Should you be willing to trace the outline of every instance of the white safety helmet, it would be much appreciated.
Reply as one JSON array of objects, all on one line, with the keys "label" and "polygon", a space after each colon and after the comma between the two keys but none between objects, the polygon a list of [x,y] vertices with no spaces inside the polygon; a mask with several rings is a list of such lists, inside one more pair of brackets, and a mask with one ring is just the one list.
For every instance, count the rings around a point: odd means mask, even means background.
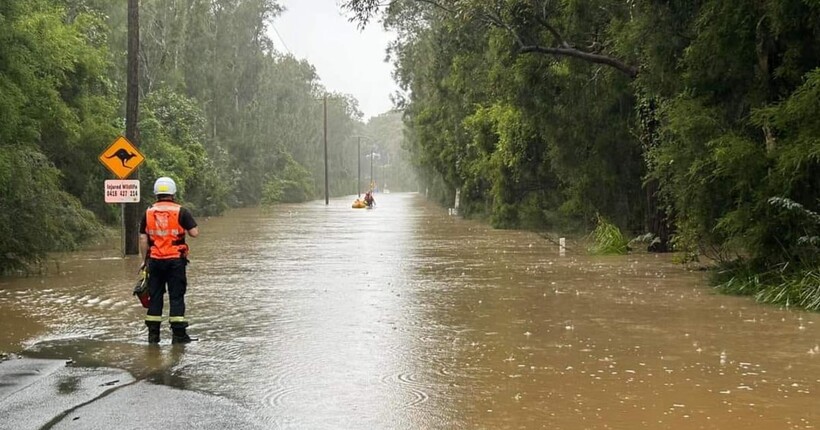
[{"label": "white safety helmet", "polygon": [[172,178],[168,177],[160,177],[155,181],[154,188],[154,195],[175,195],[177,190],[175,182]]}]

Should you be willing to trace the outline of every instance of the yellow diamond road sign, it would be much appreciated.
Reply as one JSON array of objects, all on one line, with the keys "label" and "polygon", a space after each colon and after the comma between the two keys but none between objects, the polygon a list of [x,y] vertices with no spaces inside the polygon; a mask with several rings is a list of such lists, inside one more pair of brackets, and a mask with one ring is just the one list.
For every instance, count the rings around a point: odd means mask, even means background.
[{"label": "yellow diamond road sign", "polygon": [[123,179],[129,176],[145,159],[145,158],[137,149],[134,145],[123,136],[119,136],[99,157],[99,160],[113,173],[119,178]]}]

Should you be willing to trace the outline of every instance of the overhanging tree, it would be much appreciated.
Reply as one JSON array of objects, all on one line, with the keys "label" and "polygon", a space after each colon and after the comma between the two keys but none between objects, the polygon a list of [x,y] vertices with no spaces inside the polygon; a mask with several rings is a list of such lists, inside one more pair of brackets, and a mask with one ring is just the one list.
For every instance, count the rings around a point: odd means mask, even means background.
[{"label": "overhanging tree", "polygon": [[[654,97],[637,79],[641,70],[636,50],[628,55],[618,53],[618,31],[629,25],[638,9],[633,2],[610,1],[604,0],[585,2],[560,2],[529,0],[464,1],[446,0],[394,0],[386,3],[378,0],[351,0],[343,3],[343,7],[352,12],[354,19],[364,25],[377,16],[383,16],[386,25],[399,29],[400,36],[410,40],[414,31],[425,27],[418,22],[444,18],[454,21],[473,21],[486,30],[495,28],[504,30],[513,39],[518,55],[540,55],[578,60],[587,63],[611,68],[633,82],[633,93],[637,103],[638,120],[635,125],[644,155],[657,143],[657,123]],[[645,185],[647,214],[645,228],[660,239],[653,249],[663,251],[668,250],[669,222],[662,206],[658,204],[657,181],[650,177]]]}]

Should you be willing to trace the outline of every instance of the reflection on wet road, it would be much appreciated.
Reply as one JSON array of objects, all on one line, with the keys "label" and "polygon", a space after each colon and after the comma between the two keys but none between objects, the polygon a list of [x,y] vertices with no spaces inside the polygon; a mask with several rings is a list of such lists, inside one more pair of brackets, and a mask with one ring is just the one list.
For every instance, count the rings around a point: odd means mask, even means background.
[{"label": "reflection on wet road", "polygon": [[589,257],[574,249],[561,258],[555,245],[532,233],[494,230],[482,224],[451,217],[414,194],[380,195],[376,210],[350,210],[350,199],[259,209],[240,210],[201,223],[202,237],[193,240],[188,305],[192,333],[202,339],[182,349],[170,347],[166,323],[160,350],[147,347],[141,309],[130,293],[137,263],[116,258],[116,250],[77,253],[63,257],[47,277],[0,280],[0,311],[7,318],[0,331],[0,351],[27,347],[33,355],[70,357],[83,364],[125,368],[138,377],[178,387],[215,393],[234,399],[260,414],[272,428],[385,429],[401,428],[720,429],[814,428],[820,421],[820,315],[760,306],[747,299],[712,295],[702,273],[689,272],[671,262],[671,256]]}]

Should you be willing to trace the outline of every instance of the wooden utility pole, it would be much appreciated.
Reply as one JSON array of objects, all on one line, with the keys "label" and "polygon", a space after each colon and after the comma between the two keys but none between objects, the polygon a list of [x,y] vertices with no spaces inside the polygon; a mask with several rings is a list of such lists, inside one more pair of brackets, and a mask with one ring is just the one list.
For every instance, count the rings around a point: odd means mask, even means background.
[{"label": "wooden utility pole", "polygon": [[329,203],[329,193],[328,170],[328,158],[327,135],[327,95],[325,95],[323,105],[323,117],[324,119],[323,124],[324,133],[323,131],[324,149],[324,157],[325,189],[325,197],[326,205],[330,204]]},{"label": "wooden utility pole", "polygon": [[[139,47],[139,0],[128,0],[128,14],[127,31],[128,35],[127,48],[127,72],[126,117],[126,137],[135,147],[139,148],[139,135],[137,126],[139,106],[139,61],[138,53]],[[125,235],[125,255],[139,255],[139,236],[140,204],[126,204],[123,212]],[[139,179],[139,173],[137,169],[129,178],[133,179]]]}]

